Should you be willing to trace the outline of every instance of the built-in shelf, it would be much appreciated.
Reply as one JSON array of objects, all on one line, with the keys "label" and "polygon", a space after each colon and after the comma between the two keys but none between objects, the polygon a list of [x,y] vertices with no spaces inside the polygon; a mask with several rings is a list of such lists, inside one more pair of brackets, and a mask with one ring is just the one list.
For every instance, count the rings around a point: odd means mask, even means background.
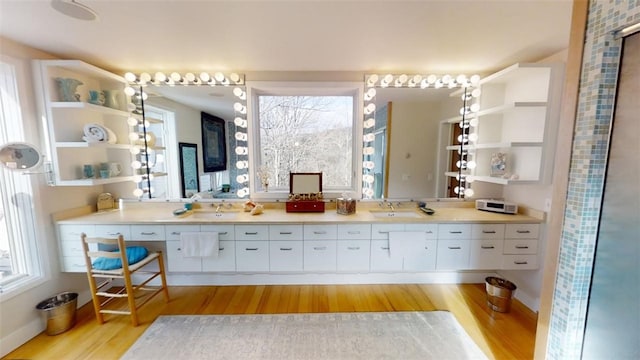
[{"label": "built-in shelf", "polygon": [[86,142],[56,142],[54,146],[61,148],[94,148],[115,149],[131,149],[132,145],[128,144],[115,144],[103,142]]},{"label": "built-in shelf", "polygon": [[115,109],[104,106],[83,102],[51,102],[50,105],[52,109],[82,109],[91,111],[98,112],[109,115],[125,116],[129,116],[129,113],[118,109]]},{"label": "built-in shelf", "polygon": [[56,183],[57,186],[89,186],[102,185],[114,183],[119,183],[127,181],[133,181],[133,176],[117,176],[119,177],[101,178],[82,179],[72,180],[61,180]]},{"label": "built-in shelf", "polygon": [[[502,142],[500,143],[491,143],[479,144],[465,145],[464,148],[471,151],[475,150],[488,149],[496,149],[516,147],[540,147],[545,144],[542,142]],[[460,150],[460,145],[449,145],[446,150],[455,151]]]}]

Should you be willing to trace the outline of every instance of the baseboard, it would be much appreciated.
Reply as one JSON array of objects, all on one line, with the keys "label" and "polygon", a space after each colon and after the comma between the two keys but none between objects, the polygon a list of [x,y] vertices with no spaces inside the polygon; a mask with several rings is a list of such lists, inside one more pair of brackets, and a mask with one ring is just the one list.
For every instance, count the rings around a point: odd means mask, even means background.
[{"label": "baseboard", "polygon": [[497,276],[492,272],[427,272],[423,273],[369,273],[357,274],[353,273],[345,274],[328,273],[306,274],[217,274],[213,273],[167,274],[167,281],[170,286],[195,286],[218,285],[298,285],[313,284],[317,285],[336,284],[401,284],[406,283],[439,284],[478,283],[484,283],[487,276]]},{"label": "baseboard", "polygon": [[3,357],[20,346],[33,338],[43,331],[45,327],[43,322],[41,319],[37,318],[23,326],[0,338],[0,357]]},{"label": "baseboard", "polygon": [[515,292],[513,297],[522,303],[533,312],[538,312],[539,310],[539,302],[540,302],[539,298],[534,297],[529,295],[528,293],[524,292],[519,289],[518,288]]}]

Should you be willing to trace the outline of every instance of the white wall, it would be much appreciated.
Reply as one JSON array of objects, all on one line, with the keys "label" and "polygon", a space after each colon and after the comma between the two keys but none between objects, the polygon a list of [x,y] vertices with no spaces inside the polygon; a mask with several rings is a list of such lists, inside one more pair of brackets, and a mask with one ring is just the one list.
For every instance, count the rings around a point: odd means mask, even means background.
[{"label": "white wall", "polygon": [[[102,191],[102,187],[50,187],[46,185],[43,174],[24,178],[32,180],[36,195],[33,202],[38,224],[33,224],[37,231],[39,251],[43,258],[45,277],[42,284],[17,294],[3,294],[0,298],[0,357],[4,355],[44,330],[45,324],[35,306],[42,300],[61,292],[68,291],[81,293],[82,297],[79,302],[88,301],[88,283],[85,275],[60,273],[55,232],[51,218],[51,214],[58,211],[95,203],[96,196]],[[0,37],[0,46],[2,54],[19,60],[24,70],[21,74],[24,78],[19,79],[23,104],[23,121],[28,131],[26,140],[43,149],[39,118],[35,106],[31,66],[31,59],[49,59],[53,56]]]}]

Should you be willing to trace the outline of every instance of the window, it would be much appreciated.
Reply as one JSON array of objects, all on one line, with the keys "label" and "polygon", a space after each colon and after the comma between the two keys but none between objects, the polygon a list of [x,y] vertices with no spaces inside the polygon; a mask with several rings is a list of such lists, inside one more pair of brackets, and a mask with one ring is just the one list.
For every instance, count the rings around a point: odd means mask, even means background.
[{"label": "window", "polygon": [[[0,173],[0,191],[1,195],[0,210],[0,294],[17,288],[21,285],[40,276],[41,270],[37,250],[33,194],[30,178],[18,172],[14,172],[1,168]],[[15,65],[9,62],[5,62],[4,57],[0,63],[0,144],[17,141],[24,141],[25,133],[19,97]]]},{"label": "window", "polygon": [[254,154],[256,160],[254,169],[257,181],[252,188],[259,192],[271,191],[289,193],[289,173],[294,172],[321,172],[323,176],[323,192],[339,194],[346,191],[357,192],[357,162],[355,158],[360,152],[361,145],[356,135],[361,129],[355,119],[358,113],[355,109],[358,103],[358,87],[329,88],[325,86],[302,88],[284,87],[268,89],[252,89],[254,105],[254,135],[257,139],[258,146]]}]

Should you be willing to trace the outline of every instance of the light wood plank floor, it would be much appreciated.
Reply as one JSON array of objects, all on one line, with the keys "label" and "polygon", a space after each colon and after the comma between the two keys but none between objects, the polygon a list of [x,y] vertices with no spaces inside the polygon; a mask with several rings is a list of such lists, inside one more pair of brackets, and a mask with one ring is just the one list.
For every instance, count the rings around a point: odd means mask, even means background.
[{"label": "light wood plank floor", "polygon": [[2,359],[118,359],[159,315],[196,314],[253,314],[382,311],[418,311],[447,310],[452,312],[468,333],[490,359],[532,359],[535,339],[536,315],[516,300],[512,302],[511,313],[493,313],[486,305],[484,284],[440,285],[404,284],[400,285],[332,285],[242,286],[170,287],[171,302],[166,303],[159,295],[139,311],[141,324],[135,328],[130,325],[128,316],[106,316],[107,323],[98,326],[90,303],[78,309],[78,323],[67,332],[54,336],[48,336],[42,333]]}]

